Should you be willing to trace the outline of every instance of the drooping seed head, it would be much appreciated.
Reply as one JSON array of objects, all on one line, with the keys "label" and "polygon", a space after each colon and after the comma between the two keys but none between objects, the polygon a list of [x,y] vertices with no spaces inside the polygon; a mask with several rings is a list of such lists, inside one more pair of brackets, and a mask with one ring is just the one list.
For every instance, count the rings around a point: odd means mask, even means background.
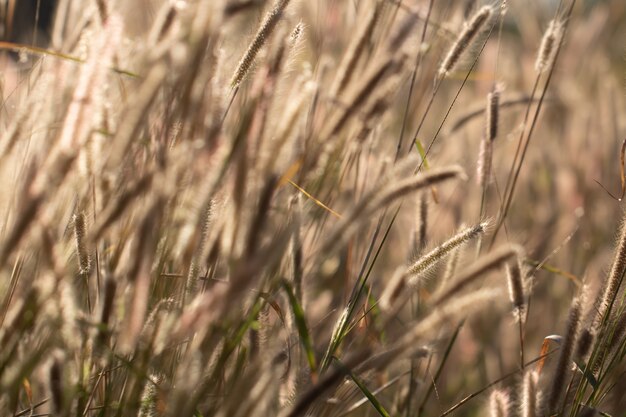
[{"label": "drooping seed head", "polygon": [[461,56],[465,52],[475,39],[480,32],[484,29],[487,23],[491,18],[493,14],[493,10],[492,6],[486,5],[476,12],[470,20],[466,24],[463,30],[459,35],[447,54],[438,71],[439,78],[443,78],[449,74],[457,65]]},{"label": "drooping seed head", "polygon": [[86,221],[83,211],[75,214],[73,218],[75,239],[78,262],[79,270],[80,274],[88,275],[91,267],[91,261],[89,252],[88,252],[85,238],[86,234]]},{"label": "drooping seed head", "polygon": [[619,289],[622,283],[624,275],[626,271],[626,224],[623,224],[620,231],[617,247],[615,252],[613,264],[604,284],[604,290],[601,303],[598,312],[596,322],[599,324],[603,322],[610,314]]},{"label": "drooping seed head", "polygon": [[495,390],[490,394],[489,407],[489,415],[492,417],[508,417],[510,412],[510,404],[511,406],[510,398],[507,392],[499,390]]},{"label": "drooping seed head", "polygon": [[486,124],[486,138],[491,141],[495,140],[497,136],[498,131],[499,111],[499,102],[501,93],[500,88],[496,87],[492,92],[488,94],[487,101]]},{"label": "drooping seed head", "polygon": [[535,64],[535,68],[537,72],[541,73],[549,69],[553,66],[559,44],[563,35],[563,23],[555,19],[550,22],[550,23],[542,39],[539,51]]},{"label": "drooping seed head", "polygon": [[484,186],[489,183],[491,175],[492,164],[493,154],[493,142],[486,137],[484,137],[481,141],[480,145],[479,156],[477,167],[477,182],[479,186]]},{"label": "drooping seed head", "polygon": [[459,233],[437,247],[419,259],[407,269],[406,273],[412,277],[408,284],[412,286],[416,285],[419,279],[419,275],[421,275],[442,259],[454,249],[460,246],[482,234],[486,229],[488,225],[487,221],[468,228]]},{"label": "drooping seed head", "polygon": [[509,294],[509,297],[514,309],[514,315],[517,320],[522,320],[524,315],[525,306],[524,297],[524,290],[522,274],[518,260],[515,260],[507,265],[507,278]]},{"label": "drooping seed head", "polygon": [[534,371],[532,372],[527,372],[524,377],[523,381],[522,392],[521,413],[521,417],[537,417],[538,395],[538,373]]},{"label": "drooping seed head", "polygon": [[553,376],[549,392],[548,403],[549,411],[556,411],[558,407],[561,396],[566,384],[567,377],[569,373],[575,347],[579,332],[584,299],[584,290],[579,297],[574,299],[570,310],[566,333],[561,344],[559,356]]},{"label": "drooping seed head", "polygon": [[257,55],[267,40],[273,32],[290,0],[278,0],[270,12],[268,12],[263,21],[250,45],[242,57],[233,75],[230,83],[233,88],[238,86],[243,80],[252,66]]},{"label": "drooping seed head", "polygon": [[576,358],[584,360],[586,359],[594,343],[595,339],[595,334],[592,329],[588,328],[583,328],[581,331],[576,344],[575,355]]},{"label": "drooping seed head", "polygon": [[301,38],[304,32],[305,26],[304,24],[301,20],[294,28],[289,37],[289,38],[291,45],[293,45],[297,43]]}]

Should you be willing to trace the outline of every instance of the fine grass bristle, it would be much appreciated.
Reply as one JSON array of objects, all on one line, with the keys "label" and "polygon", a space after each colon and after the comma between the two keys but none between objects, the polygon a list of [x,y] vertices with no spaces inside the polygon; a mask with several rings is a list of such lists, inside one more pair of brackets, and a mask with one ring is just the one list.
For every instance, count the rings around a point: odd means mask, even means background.
[{"label": "fine grass bristle", "polygon": [[454,69],[458,63],[461,56],[471,45],[478,34],[482,31],[493,15],[493,10],[492,6],[484,6],[476,12],[469,21],[465,23],[464,27],[454,43],[449,50],[439,68],[438,73],[439,78],[443,78],[449,75]]}]

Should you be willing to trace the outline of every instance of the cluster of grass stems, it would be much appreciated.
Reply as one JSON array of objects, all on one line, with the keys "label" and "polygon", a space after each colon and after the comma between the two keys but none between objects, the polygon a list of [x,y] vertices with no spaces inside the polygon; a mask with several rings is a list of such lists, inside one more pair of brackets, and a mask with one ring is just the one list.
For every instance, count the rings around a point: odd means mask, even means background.
[{"label": "cluster of grass stems", "polygon": [[[206,0],[131,2],[60,0],[49,44],[41,46],[4,43],[0,149],[0,410],[6,416],[444,416],[448,415],[537,416],[621,415],[626,407],[626,297],[622,283],[626,269],[626,227],[618,231],[620,204],[589,179],[611,184],[619,177],[616,156],[625,127],[621,98],[604,94],[621,79],[607,41],[625,9],[619,0],[600,4],[571,0],[535,9],[517,1],[473,2],[424,0],[292,1]],[[589,32],[594,55],[578,69],[579,43]],[[150,3],[149,16],[136,23],[136,9]],[[596,105],[609,117],[592,121]]]}]

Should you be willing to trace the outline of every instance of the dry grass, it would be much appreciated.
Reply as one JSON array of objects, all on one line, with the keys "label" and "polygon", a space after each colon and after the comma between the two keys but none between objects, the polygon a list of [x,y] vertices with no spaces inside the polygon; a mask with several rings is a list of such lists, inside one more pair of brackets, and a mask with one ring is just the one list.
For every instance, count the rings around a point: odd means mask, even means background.
[{"label": "dry grass", "polygon": [[612,191],[625,183],[619,151],[626,132],[623,45],[626,11],[622,0],[500,3],[375,0],[347,1],[152,0],[141,2],[59,0],[53,28],[21,43],[1,42],[0,176],[0,414],[10,416],[441,416],[450,415],[537,416],[620,415],[626,407],[626,299],[623,281],[626,270],[626,226],[617,234],[624,209],[600,185]]}]

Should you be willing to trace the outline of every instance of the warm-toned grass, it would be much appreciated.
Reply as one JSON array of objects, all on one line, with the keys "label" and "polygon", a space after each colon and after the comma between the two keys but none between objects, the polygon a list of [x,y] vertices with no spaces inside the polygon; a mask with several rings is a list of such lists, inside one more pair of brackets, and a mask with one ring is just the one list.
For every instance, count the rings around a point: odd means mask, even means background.
[{"label": "warm-toned grass", "polygon": [[349,1],[99,1],[86,5],[60,0],[51,36],[30,37],[40,44],[0,43],[3,50],[0,119],[0,404],[1,415],[120,416],[443,416],[448,415],[537,416],[620,415],[625,408],[626,334],[626,228],[620,227],[623,214],[617,190],[625,181],[621,145],[626,133],[622,59],[614,42],[626,29],[626,9],[621,0],[563,2],[555,9],[545,1],[500,3],[375,0]]}]

